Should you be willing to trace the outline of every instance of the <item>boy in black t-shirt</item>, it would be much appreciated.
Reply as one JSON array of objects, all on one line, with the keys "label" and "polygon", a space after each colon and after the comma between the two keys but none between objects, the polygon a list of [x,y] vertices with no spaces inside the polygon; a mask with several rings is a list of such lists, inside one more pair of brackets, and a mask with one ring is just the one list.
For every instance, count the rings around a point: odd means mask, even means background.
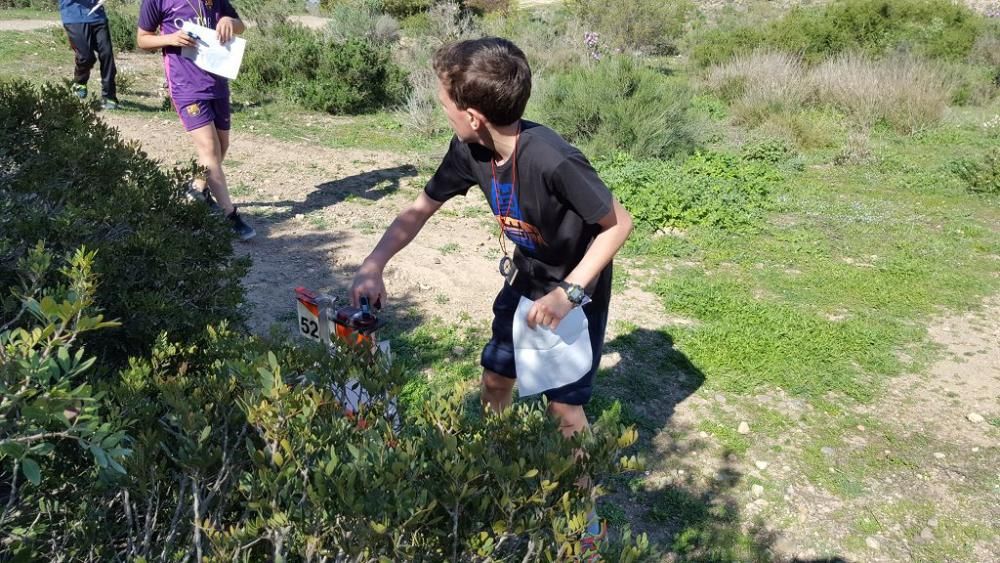
[{"label": "boy in black t-shirt", "polygon": [[[373,303],[386,302],[383,272],[388,260],[408,244],[444,202],[478,184],[483,191],[503,232],[500,241],[504,256],[499,266],[505,282],[493,305],[492,338],[483,351],[482,401],[497,411],[511,404],[518,363],[531,354],[534,372],[543,371],[543,382],[521,380],[522,396],[529,385],[543,391],[549,400],[549,411],[560,420],[561,431],[568,437],[588,426],[583,407],[589,400],[603,345],[611,289],[612,259],[632,231],[632,218],[609,191],[582,153],[548,128],[521,119],[531,91],[531,72],[524,53],[508,40],[484,37],[443,46],[434,56],[434,68],[439,79],[439,98],[455,135],[440,166],[418,198],[395,219],[353,279],[352,296],[355,302],[364,295]],[[516,361],[514,351],[515,333],[562,334],[570,323],[569,341],[578,328],[590,338],[579,337],[571,353],[587,355],[578,370],[567,368],[566,356],[552,357],[531,349]],[[513,257],[509,256],[503,234],[514,246]]]}]

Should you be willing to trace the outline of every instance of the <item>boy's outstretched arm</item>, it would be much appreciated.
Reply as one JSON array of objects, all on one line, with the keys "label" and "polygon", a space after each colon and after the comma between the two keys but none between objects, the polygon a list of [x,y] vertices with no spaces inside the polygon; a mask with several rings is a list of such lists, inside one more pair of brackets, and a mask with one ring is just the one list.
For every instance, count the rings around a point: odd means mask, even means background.
[{"label": "boy's outstretched arm", "polygon": [[421,192],[417,199],[407,208],[401,212],[387,229],[375,248],[363,262],[352,282],[351,295],[353,303],[357,306],[360,296],[366,296],[371,303],[386,304],[386,294],[383,277],[384,268],[390,259],[412,241],[430,217],[443,205]]},{"label": "boy's outstretched arm", "polygon": [[[563,281],[585,287],[598,277],[627,239],[633,228],[632,216],[621,205],[616,198],[613,198],[612,210],[597,222],[603,229],[596,237],[581,261]],[[558,287],[535,302],[527,317],[527,324],[533,329],[538,325],[548,325],[553,331],[573,307],[565,291]]]}]

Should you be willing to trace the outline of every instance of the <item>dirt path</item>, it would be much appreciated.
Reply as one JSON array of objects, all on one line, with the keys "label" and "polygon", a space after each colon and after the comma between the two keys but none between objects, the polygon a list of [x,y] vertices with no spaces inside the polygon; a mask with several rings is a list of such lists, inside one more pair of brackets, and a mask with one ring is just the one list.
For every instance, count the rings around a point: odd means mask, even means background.
[{"label": "dirt path", "polygon": [[31,20],[27,19],[19,20],[0,20],[0,31],[29,31],[43,29],[50,27],[54,27],[62,25],[58,20]]}]

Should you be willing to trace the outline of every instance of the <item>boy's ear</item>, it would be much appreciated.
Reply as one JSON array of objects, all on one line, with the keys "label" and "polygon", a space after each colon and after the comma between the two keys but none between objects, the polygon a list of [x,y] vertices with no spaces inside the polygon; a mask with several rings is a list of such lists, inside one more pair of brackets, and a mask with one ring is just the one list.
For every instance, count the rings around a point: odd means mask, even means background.
[{"label": "boy's ear", "polygon": [[470,121],[470,126],[475,130],[483,129],[488,121],[484,115],[480,112],[474,108],[468,108],[466,111],[469,117]]}]

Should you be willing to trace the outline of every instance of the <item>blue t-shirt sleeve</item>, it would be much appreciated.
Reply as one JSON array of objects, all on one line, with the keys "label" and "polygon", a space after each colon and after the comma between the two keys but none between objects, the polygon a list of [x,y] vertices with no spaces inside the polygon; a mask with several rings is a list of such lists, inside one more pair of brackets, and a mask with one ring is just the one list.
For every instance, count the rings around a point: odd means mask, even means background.
[{"label": "blue t-shirt sleeve", "polygon": [[159,28],[163,18],[162,9],[160,0],[143,0],[139,12],[138,27],[145,31],[154,32]]}]

